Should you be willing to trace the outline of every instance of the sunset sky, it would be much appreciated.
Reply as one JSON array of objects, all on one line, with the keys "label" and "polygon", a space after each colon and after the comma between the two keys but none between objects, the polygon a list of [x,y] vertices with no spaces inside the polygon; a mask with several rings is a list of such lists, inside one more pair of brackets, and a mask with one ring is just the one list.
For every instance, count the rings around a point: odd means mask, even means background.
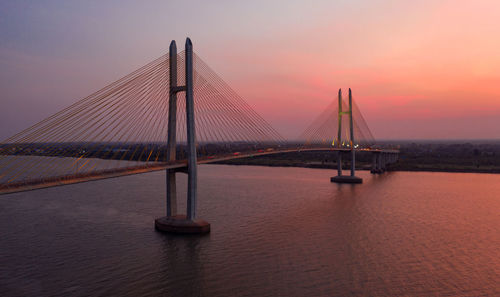
[{"label": "sunset sky", "polygon": [[455,139],[500,138],[500,3],[496,1],[290,1],[204,1],[69,1],[0,1],[0,139],[5,138],[39,121],[167,52],[170,41],[176,39],[181,50],[187,35],[193,40],[195,51],[237,92],[281,133],[287,137],[297,136],[335,98],[338,88],[352,88],[354,97],[375,137],[379,139]]}]

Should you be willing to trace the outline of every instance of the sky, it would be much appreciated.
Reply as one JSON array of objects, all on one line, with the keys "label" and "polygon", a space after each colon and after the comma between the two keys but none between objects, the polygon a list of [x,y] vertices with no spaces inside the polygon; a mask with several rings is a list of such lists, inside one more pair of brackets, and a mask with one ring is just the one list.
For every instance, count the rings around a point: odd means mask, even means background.
[{"label": "sky", "polygon": [[353,96],[376,139],[500,139],[500,17],[500,3],[496,1],[363,1],[359,0],[333,1],[272,1],[105,1],[0,1],[0,139],[4,139],[47,117],[167,52],[170,41],[175,40],[181,50],[187,35],[192,39],[195,52],[260,114],[288,139],[298,136],[335,97],[338,89],[352,88]]}]

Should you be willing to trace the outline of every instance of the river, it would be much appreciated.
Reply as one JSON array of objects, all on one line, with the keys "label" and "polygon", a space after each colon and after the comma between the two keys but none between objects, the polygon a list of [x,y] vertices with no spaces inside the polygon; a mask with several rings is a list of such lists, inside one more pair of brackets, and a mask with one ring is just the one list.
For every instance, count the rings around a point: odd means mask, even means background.
[{"label": "river", "polygon": [[[333,170],[298,168],[278,168],[250,166],[204,165],[199,167],[198,216],[211,223],[211,234],[204,236],[175,236],[154,231],[154,219],[164,215],[165,175],[163,171],[0,196],[0,296],[8,296],[500,296],[500,175],[459,173],[393,172],[377,176],[359,171],[365,182],[361,185],[340,185],[330,183]],[[179,208],[185,210],[186,175],[178,173]]]}]

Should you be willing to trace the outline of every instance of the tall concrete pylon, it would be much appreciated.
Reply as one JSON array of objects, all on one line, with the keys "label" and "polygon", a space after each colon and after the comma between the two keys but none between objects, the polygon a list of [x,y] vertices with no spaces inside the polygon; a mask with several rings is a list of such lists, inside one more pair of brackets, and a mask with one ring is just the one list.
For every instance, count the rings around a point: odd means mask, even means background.
[{"label": "tall concrete pylon", "polygon": [[[167,155],[168,162],[172,162],[176,160],[176,135],[177,95],[178,90],[177,89],[177,49],[175,41],[172,41],[169,48],[169,82],[170,86],[169,91],[169,102],[168,125]],[[167,193],[166,202],[167,216],[169,217],[177,215],[176,183],[176,170],[167,169],[166,172]],[[175,72],[171,70],[175,68]]]},{"label": "tall concrete pylon", "polygon": [[352,93],[349,87],[349,111],[343,111],[342,106],[342,96],[341,89],[339,89],[338,98],[339,105],[338,118],[338,139],[337,143],[338,147],[341,147],[342,141],[341,137],[342,117],[344,115],[348,115],[349,119],[350,137],[349,146],[351,158],[351,173],[349,176],[345,175],[342,175],[342,152],[338,151],[337,157],[338,169],[338,175],[331,178],[331,182],[340,183],[362,183],[362,178],[356,177],[355,174],[355,153],[356,145],[354,139],[354,124],[352,110]]},{"label": "tall concrete pylon", "polygon": [[350,131],[350,138],[351,158],[351,177],[355,177],[355,148],[354,131],[353,117],[352,110],[352,93],[350,87],[349,90],[349,111]]},{"label": "tall concrete pylon", "polygon": [[[342,141],[341,142],[342,134],[342,116],[341,118],[342,112],[342,93],[341,89],[339,89],[338,94],[338,135],[337,139],[338,139],[337,143],[337,147],[341,149],[341,145]],[[342,176],[342,152],[338,150],[337,154],[337,158],[338,176]]]},{"label": "tall concrete pylon", "polygon": [[[167,157],[169,162],[174,162],[176,159],[176,154],[177,142],[176,138],[177,110],[177,93],[184,91],[186,100],[187,156],[188,163],[187,168],[177,169],[167,169],[166,174],[166,216],[155,220],[155,228],[160,231],[175,233],[208,233],[210,230],[210,224],[203,220],[196,218],[197,194],[197,167],[196,134],[194,112],[193,75],[193,48],[191,40],[187,37],[185,47],[185,86],[177,86],[177,50],[175,41],[171,42],[169,50],[169,81],[170,79],[169,98],[168,131],[167,150]],[[188,173],[187,206],[185,215],[181,215],[177,214],[176,172]]]}]

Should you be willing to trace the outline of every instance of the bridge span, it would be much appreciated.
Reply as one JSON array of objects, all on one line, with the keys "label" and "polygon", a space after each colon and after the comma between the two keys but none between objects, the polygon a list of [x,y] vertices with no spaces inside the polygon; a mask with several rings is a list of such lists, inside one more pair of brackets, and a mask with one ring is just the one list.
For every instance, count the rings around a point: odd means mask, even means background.
[{"label": "bridge span", "polygon": [[[128,167],[123,167],[85,173],[69,174],[40,179],[32,179],[28,181],[22,181],[14,183],[4,184],[0,184],[0,195],[12,193],[66,185],[119,177],[156,171],[171,170],[178,172],[187,173],[188,163],[186,160],[175,160],[177,161],[165,162],[144,163],[143,165],[136,165]],[[295,148],[291,149],[275,149],[267,151],[246,152],[242,153],[238,152],[226,155],[212,156],[197,159],[197,164],[209,164],[223,161],[246,158],[285,153],[319,151],[325,152],[347,153],[352,151],[347,148]],[[374,158],[371,169],[372,173],[384,173],[386,165],[395,161],[399,151],[390,149],[356,149],[356,152],[368,152],[373,154]],[[377,156],[383,156],[387,157],[381,158],[379,163]]]},{"label": "bridge span", "polygon": [[[347,101],[343,99],[341,89],[338,95],[298,138],[303,143],[291,145],[265,120],[256,112],[199,57],[193,51],[191,40],[187,38],[184,52],[178,53],[175,41],[171,42],[168,54],[164,55],[85,98],[3,141],[0,145],[0,194],[10,193],[91,181],[161,170],[166,170],[166,216],[155,221],[155,227],[161,231],[185,233],[208,233],[211,225],[196,217],[197,199],[197,166],[228,160],[294,152],[325,151],[337,154],[337,175],[331,178],[331,182],[342,183],[362,183],[362,179],[355,176],[356,153],[367,152],[373,154],[372,173],[383,173],[386,164],[397,161],[399,150],[374,148],[375,140],[349,89]],[[176,173],[188,174],[187,205],[185,214],[179,214],[177,208]],[[350,155],[350,174],[344,175],[342,165],[343,155]]]}]

